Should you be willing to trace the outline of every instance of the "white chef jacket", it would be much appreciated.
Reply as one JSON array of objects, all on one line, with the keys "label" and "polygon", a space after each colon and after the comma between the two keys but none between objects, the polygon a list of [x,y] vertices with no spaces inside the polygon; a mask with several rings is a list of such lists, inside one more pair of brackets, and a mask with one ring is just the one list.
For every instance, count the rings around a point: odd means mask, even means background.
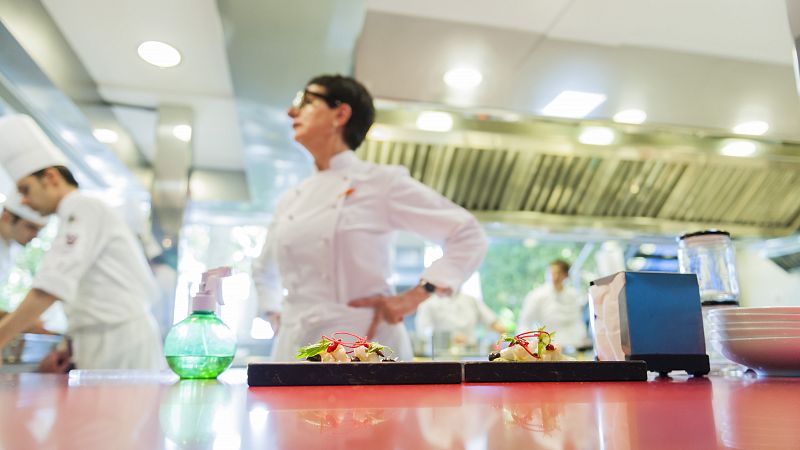
[{"label": "white chef jacket", "polygon": [[[413,178],[404,167],[378,165],[359,160],[351,150],[333,156],[328,170],[318,171],[295,188],[283,194],[278,203],[262,254],[254,264],[253,275],[259,299],[259,312],[281,311],[281,328],[277,336],[273,353],[275,360],[293,360],[298,348],[336,331],[345,331],[364,335],[373,317],[374,309],[348,307],[348,301],[369,296],[395,294],[388,280],[391,274],[390,244],[394,230],[412,231],[430,240],[443,242],[444,256],[424,271],[421,277],[437,286],[455,289],[478,268],[486,252],[487,242],[484,232],[471,214]],[[379,326],[374,339],[393,348],[397,356],[404,360],[412,359],[411,343],[403,324],[390,324],[383,322]]]},{"label": "white chef jacket", "polygon": [[16,242],[12,241],[6,241],[0,237],[0,283],[4,283],[14,266],[17,250]]},{"label": "white chef jacket", "polygon": [[544,325],[547,331],[556,333],[554,340],[557,344],[578,347],[588,344],[588,335],[582,316],[583,307],[588,301],[587,295],[582,295],[573,287],[564,284],[562,292],[557,292],[551,282],[530,292],[524,300],[518,323],[518,332],[535,330]]},{"label": "white chef jacket", "polygon": [[489,328],[497,320],[497,316],[484,302],[477,298],[466,294],[459,293],[452,296],[433,295],[419,306],[415,319],[416,330],[421,333],[442,332],[458,333],[466,337],[469,342],[474,342],[477,328],[480,323]]},{"label": "white chef jacket", "polygon": [[69,323],[68,333],[73,339],[73,360],[78,369],[159,369],[163,367],[161,343],[156,323],[150,311],[151,302],[157,298],[156,284],[138,242],[123,220],[101,201],[74,191],[63,198],[58,206],[59,228],[50,250],[46,252],[31,286],[46,292],[63,301],[64,311]]}]

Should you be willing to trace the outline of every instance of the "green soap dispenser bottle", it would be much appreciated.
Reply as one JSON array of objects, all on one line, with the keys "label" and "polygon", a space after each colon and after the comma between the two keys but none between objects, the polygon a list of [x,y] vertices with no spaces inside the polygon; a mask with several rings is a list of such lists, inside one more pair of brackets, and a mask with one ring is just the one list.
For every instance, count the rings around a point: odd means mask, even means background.
[{"label": "green soap dispenser bottle", "polygon": [[236,339],[234,333],[215,315],[216,303],[223,304],[221,284],[223,278],[231,275],[231,267],[220,267],[203,273],[199,291],[193,298],[191,315],[171,328],[165,340],[164,351],[168,364],[173,371],[183,379],[214,379],[231,365],[236,351]]}]

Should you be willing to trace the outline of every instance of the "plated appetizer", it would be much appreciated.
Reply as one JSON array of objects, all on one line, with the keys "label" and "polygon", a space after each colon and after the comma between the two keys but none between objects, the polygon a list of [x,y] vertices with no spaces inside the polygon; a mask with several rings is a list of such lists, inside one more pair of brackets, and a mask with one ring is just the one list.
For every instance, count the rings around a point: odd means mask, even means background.
[{"label": "plated appetizer", "polygon": [[335,332],[332,337],[322,336],[320,341],[300,348],[295,358],[319,362],[395,362],[396,358],[389,358],[385,355],[393,350],[376,342],[370,342],[358,335],[346,332]]},{"label": "plated appetizer", "polygon": [[507,347],[489,354],[489,361],[500,362],[541,361],[555,361],[572,360],[572,358],[563,355],[560,349],[551,341],[556,332],[546,332],[543,327],[538,330],[521,333],[514,336],[503,335],[498,342],[498,347],[504,342],[508,343]]}]

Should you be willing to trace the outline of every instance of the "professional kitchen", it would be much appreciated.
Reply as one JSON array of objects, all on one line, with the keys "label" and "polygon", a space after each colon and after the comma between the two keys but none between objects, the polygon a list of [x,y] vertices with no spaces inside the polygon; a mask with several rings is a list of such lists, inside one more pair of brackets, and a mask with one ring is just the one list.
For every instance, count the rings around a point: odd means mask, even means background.
[{"label": "professional kitchen", "polygon": [[800,0],[527,0],[307,0],[299,3],[270,0],[0,0],[0,449],[581,449],[800,449],[800,16]]}]

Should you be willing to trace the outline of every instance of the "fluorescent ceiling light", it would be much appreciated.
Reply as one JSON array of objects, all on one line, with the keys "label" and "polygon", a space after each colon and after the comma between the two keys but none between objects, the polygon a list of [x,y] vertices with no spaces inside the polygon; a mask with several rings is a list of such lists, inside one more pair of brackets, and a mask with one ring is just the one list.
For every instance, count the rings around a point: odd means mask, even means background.
[{"label": "fluorescent ceiling light", "polygon": [[638,109],[628,109],[626,110],[620,111],[613,116],[613,120],[618,123],[637,124],[641,124],[646,120],[647,116],[646,112]]},{"label": "fluorescent ceiling light", "polygon": [[736,141],[728,144],[723,147],[720,151],[721,154],[726,156],[741,157],[748,157],[753,155],[756,151],[756,147],[753,142],[745,141]]},{"label": "fluorescent ceiling light", "polygon": [[181,61],[181,53],[174,47],[161,41],[146,41],[139,45],[138,50],[139,56],[145,61],[153,65],[166,68],[178,65]]},{"label": "fluorescent ceiling light", "polygon": [[737,134],[750,135],[762,135],[767,132],[769,128],[769,124],[763,121],[751,121],[738,124],[733,128],[733,132]]},{"label": "fluorescent ceiling light", "polygon": [[108,144],[112,144],[118,141],[119,138],[118,133],[112,130],[103,128],[93,129],[93,135],[96,139],[102,143]]},{"label": "fluorescent ceiling light", "polygon": [[477,70],[470,68],[465,68],[454,68],[446,72],[443,77],[444,82],[450,87],[458,89],[472,89],[478,86],[482,81],[482,74]]},{"label": "fluorescent ceiling light", "polygon": [[368,133],[368,137],[372,140],[382,141],[389,140],[390,134],[387,128],[381,125],[376,124],[371,127]]},{"label": "fluorescent ceiling light", "polygon": [[614,131],[612,129],[605,127],[585,127],[578,138],[580,143],[591,145],[609,145],[614,141],[615,135]]},{"label": "fluorescent ceiling light", "polygon": [[178,125],[174,127],[172,131],[174,136],[178,139],[184,142],[190,142],[192,135],[192,127],[188,125],[182,124],[183,125]]},{"label": "fluorescent ceiling light", "polygon": [[417,128],[427,131],[444,132],[450,131],[452,129],[453,121],[452,116],[446,112],[432,111],[425,111],[420,113],[416,121]]},{"label": "fluorescent ceiling light", "polygon": [[0,194],[0,203],[4,203],[7,199],[7,196],[5,194],[1,193]]},{"label": "fluorescent ceiling light", "polygon": [[563,91],[547,105],[543,108],[542,113],[549,116],[572,118],[580,118],[584,117],[606,100],[606,96],[603,94],[573,91]]}]

